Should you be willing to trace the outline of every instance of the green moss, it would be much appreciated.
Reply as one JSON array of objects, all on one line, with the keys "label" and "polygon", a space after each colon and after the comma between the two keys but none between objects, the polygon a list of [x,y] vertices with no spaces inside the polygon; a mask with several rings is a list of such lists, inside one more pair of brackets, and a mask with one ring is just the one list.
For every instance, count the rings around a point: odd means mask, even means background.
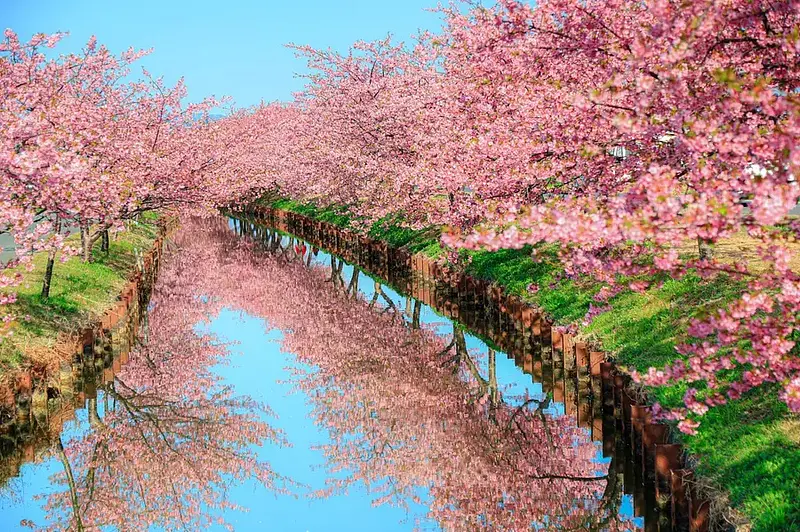
[{"label": "green moss", "polygon": [[[712,409],[703,419],[697,436],[683,438],[688,450],[700,458],[698,472],[728,490],[733,505],[751,520],[754,530],[800,530],[800,448],[799,423],[790,416],[776,387],[754,390],[740,400]],[[650,367],[661,367],[679,357],[674,346],[686,340],[686,329],[691,319],[701,317],[742,294],[743,284],[722,276],[712,281],[702,280],[693,274],[677,279],[666,278],[643,293],[625,292],[611,299],[612,310],[596,317],[591,324],[582,328],[582,333],[613,356],[621,366],[645,370]],[[600,286],[587,278],[566,279],[553,246],[536,247],[536,261],[532,259],[533,247],[516,250],[462,252],[467,271],[473,275],[496,282],[542,309],[556,322],[563,324],[581,322]],[[413,230],[402,226],[401,219],[396,217],[373,224],[369,229],[370,236],[407,249],[436,257],[442,253],[438,229]],[[654,399],[668,406],[679,406],[688,385],[680,384],[651,390]],[[269,205],[323,219],[320,214],[330,211],[283,200]],[[335,209],[339,226],[350,223],[345,209]],[[527,290],[532,283],[540,288],[534,294]],[[795,432],[788,435],[787,425]]]},{"label": "green moss", "polygon": [[[34,350],[51,348],[60,332],[75,330],[88,323],[112,305],[129,277],[135,269],[137,253],[141,254],[150,249],[158,235],[157,214],[142,216],[142,222],[128,222],[127,230],[112,236],[108,253],[102,252],[97,244],[92,251],[93,261],[87,264],[78,257],[72,257],[64,263],[55,261],[49,299],[43,300],[40,295],[47,258],[46,253],[35,254],[33,271],[19,270],[23,275],[22,284],[16,288],[17,302],[6,309],[18,317],[15,322],[12,336],[0,342],[0,370],[17,367],[29,363],[27,358]],[[77,246],[77,234],[67,239]]]}]

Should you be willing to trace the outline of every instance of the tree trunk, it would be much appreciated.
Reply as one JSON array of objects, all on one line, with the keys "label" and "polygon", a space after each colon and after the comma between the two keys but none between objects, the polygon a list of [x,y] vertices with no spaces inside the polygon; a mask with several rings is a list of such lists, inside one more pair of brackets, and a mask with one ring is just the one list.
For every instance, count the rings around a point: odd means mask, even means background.
[{"label": "tree trunk", "polygon": [[82,251],[82,257],[84,262],[87,263],[91,262],[91,236],[88,222],[82,221],[80,224],[80,228]]},{"label": "tree trunk", "polygon": [[499,397],[500,399],[498,384],[496,374],[496,352],[490,348],[489,351],[489,359],[488,363],[489,369],[489,377],[488,381],[490,404],[492,411],[492,417],[494,417],[494,411],[499,407]]},{"label": "tree trunk", "polygon": [[104,426],[99,415],[98,409],[97,398],[88,399],[88,419],[91,427],[96,429]]},{"label": "tree trunk", "polygon": [[358,285],[360,269],[354,267],[351,279],[348,287],[347,288],[346,293],[350,294],[352,292],[353,297],[355,298],[358,292]]},{"label": "tree trunk", "polygon": [[[45,300],[49,298],[52,279],[52,275],[54,266],[54,262],[57,250],[53,247],[48,253],[48,258],[42,286],[41,299]],[[54,225],[54,231],[57,236],[60,232],[60,220],[57,215]]]},{"label": "tree trunk", "polygon": [[101,239],[101,250],[108,255],[110,247],[110,239],[108,229],[102,230]]},{"label": "tree trunk", "polygon": [[455,371],[457,372],[462,360],[469,356],[467,350],[466,342],[463,330],[458,327],[454,322],[453,324],[453,333],[455,341],[456,349],[456,355],[455,359],[456,363]]},{"label": "tree trunk", "polygon": [[420,317],[421,305],[419,301],[415,300],[414,302],[414,306],[412,320],[412,329],[420,329]]},{"label": "tree trunk", "polygon": [[75,521],[75,530],[81,532],[84,530],[81,517],[81,510],[78,497],[78,490],[70,463],[64,449],[60,435],[57,444],[58,454],[64,468],[66,475],[69,489],[70,499],[72,504],[73,514]]},{"label": "tree trunk", "polygon": [[41,294],[41,299],[45,300],[49,298],[53,271],[56,252],[54,248],[49,251],[42,287]]},{"label": "tree trunk", "polygon": [[338,284],[337,275],[337,262],[335,257],[331,254],[330,259],[331,275],[330,280],[335,288]]},{"label": "tree trunk", "polygon": [[342,275],[343,267],[344,265],[344,261],[340,258],[336,273],[337,278],[338,282],[341,287],[344,287],[344,281]]},{"label": "tree trunk", "polygon": [[701,260],[712,259],[713,257],[713,246],[711,242],[707,240],[698,237],[698,247],[699,257]]},{"label": "tree trunk", "polygon": [[453,331],[456,348],[456,353],[455,364],[453,368],[453,374],[458,374],[462,363],[471,374],[480,387],[481,393],[488,393],[489,389],[489,382],[480,374],[480,370],[470,355],[467,348],[466,341],[463,330],[453,323]]}]

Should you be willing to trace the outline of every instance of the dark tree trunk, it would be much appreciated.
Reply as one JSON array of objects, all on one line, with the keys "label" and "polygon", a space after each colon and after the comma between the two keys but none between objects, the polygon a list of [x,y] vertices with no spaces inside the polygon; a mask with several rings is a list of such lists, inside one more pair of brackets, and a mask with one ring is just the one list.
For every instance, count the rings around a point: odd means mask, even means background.
[{"label": "dark tree trunk", "polygon": [[335,288],[338,284],[337,275],[337,262],[335,257],[331,254],[330,259],[331,275],[330,280],[333,284]]},{"label": "dark tree trunk", "polygon": [[421,305],[419,301],[415,300],[414,302],[414,306],[412,320],[412,329],[420,329],[420,319]]},{"label": "dark tree trunk", "polygon": [[110,241],[108,229],[102,230],[101,239],[101,250],[108,255],[110,247]]},{"label": "dark tree trunk", "polygon": [[[48,299],[50,294],[50,290],[52,282],[52,276],[55,258],[57,250],[54,248],[49,251],[43,282],[41,294],[41,299]],[[57,216],[54,225],[54,231],[57,236],[60,232],[60,220]]]},{"label": "dark tree trunk", "polygon": [[80,224],[80,229],[82,249],[82,257],[84,262],[87,263],[91,262],[91,249],[92,247],[91,236],[88,222],[82,221]]},{"label": "dark tree trunk", "polygon": [[349,284],[346,291],[349,295],[351,292],[354,298],[355,298],[358,292],[358,285],[360,269],[354,267],[352,276]]},{"label": "dark tree trunk", "polygon": [[49,298],[52,279],[52,275],[54,266],[54,262],[56,253],[56,249],[51,249],[48,254],[48,257],[43,281],[41,295],[41,299],[47,299]]},{"label": "dark tree trunk", "polygon": [[467,349],[466,340],[464,335],[463,330],[457,327],[454,322],[453,327],[453,333],[455,341],[456,349],[456,372],[463,359],[468,356]]},{"label": "dark tree trunk", "polygon": [[712,259],[713,257],[713,246],[711,242],[702,238],[698,237],[698,247],[699,257],[701,260]]},{"label": "dark tree trunk", "polygon": [[344,288],[344,281],[342,275],[343,267],[345,262],[341,259],[340,258],[339,263],[336,272],[337,281],[339,285],[343,288]]}]

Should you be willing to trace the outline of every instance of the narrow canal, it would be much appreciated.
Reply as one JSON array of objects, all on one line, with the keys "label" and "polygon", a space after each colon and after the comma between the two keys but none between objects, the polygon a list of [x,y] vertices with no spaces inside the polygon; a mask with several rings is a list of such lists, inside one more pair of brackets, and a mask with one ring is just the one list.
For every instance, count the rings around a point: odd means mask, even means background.
[{"label": "narrow canal", "polygon": [[[116,338],[109,343],[111,354],[101,364],[78,357],[67,386],[48,388],[46,407],[4,426],[0,443],[0,530],[35,529],[131,530],[214,529],[301,531],[362,530],[635,530],[657,522],[651,508],[636,502],[645,493],[630,486],[642,482],[617,441],[608,439],[610,421],[581,410],[577,387],[553,387],[525,372],[521,353],[505,353],[483,333],[444,316],[392,282],[290,234],[242,219],[191,221],[181,229],[163,266],[135,341]],[[462,305],[461,312],[479,315],[482,310]]]}]

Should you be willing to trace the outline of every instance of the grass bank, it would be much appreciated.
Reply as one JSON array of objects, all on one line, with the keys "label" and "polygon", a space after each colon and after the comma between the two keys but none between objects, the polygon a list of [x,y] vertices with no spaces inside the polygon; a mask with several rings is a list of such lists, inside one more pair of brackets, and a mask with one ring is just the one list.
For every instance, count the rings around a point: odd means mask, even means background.
[{"label": "grass bank", "polygon": [[[703,419],[697,436],[683,436],[687,449],[698,458],[697,472],[728,492],[731,506],[745,516],[757,531],[800,530],[800,419],[789,414],[775,387],[751,391],[740,400],[711,410]],[[619,365],[644,370],[651,366],[660,367],[676,358],[675,345],[684,341],[689,321],[725,304],[741,294],[744,285],[724,276],[708,282],[692,275],[679,279],[664,278],[662,284],[643,293],[623,293],[611,300],[613,309],[580,329],[582,335],[614,356]],[[555,254],[555,248],[537,248],[538,261],[532,261],[530,247],[521,250],[481,251],[468,253],[467,271],[475,276],[496,282],[542,309],[560,324],[581,323],[599,286],[590,279],[566,279]],[[435,257],[441,254],[438,228],[416,231],[390,223],[375,223],[368,230],[371,237]],[[345,209],[327,208],[323,209],[289,200],[265,200],[261,204],[298,213],[343,227],[351,225],[352,221]],[[720,243],[716,248],[717,257],[737,259],[752,253],[751,243],[742,237]],[[664,404],[678,406],[686,386],[676,385],[651,390],[652,395]],[[530,284],[540,287],[534,294],[528,290]]]},{"label": "grass bank", "polygon": [[[126,282],[136,269],[137,256],[149,251],[159,234],[158,215],[149,212],[139,220],[126,223],[126,230],[112,235],[108,252],[101,251],[99,241],[92,250],[92,263],[83,263],[80,257],[71,257],[63,264],[56,259],[49,298],[43,300],[40,295],[47,258],[46,252],[34,255],[32,272],[22,268],[17,269],[23,276],[22,284],[14,289],[17,294],[17,302],[0,309],[17,317],[12,326],[12,335],[0,341],[0,376],[27,367],[47,366],[54,356],[53,349],[60,334],[83,329],[113,305]],[[69,236],[67,241],[77,246],[78,234]]]}]

